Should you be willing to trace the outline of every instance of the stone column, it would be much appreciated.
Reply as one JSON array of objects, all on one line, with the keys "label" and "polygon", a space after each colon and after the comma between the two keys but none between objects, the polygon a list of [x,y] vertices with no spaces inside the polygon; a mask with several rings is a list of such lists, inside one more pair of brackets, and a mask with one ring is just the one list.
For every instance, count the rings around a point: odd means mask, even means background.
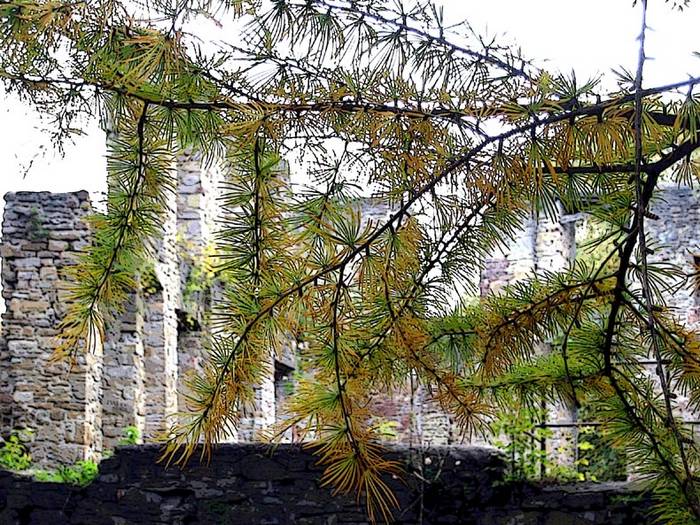
[{"label": "stone column", "polygon": [[143,336],[144,326],[144,307],[141,293],[135,293],[130,296],[129,304],[125,305],[123,314],[108,329],[105,337],[103,396],[103,423],[104,445],[106,449],[113,449],[119,442],[126,427],[135,427],[142,437],[145,432],[145,385],[146,373],[145,369]]},{"label": "stone column", "polygon": [[505,246],[498,249],[489,257],[485,259],[483,268],[481,272],[479,285],[481,296],[499,292],[504,286],[511,284],[532,275],[537,266],[537,237],[538,221],[533,216],[523,224],[521,231],[517,232],[514,239],[509,240]]},{"label": "stone column", "polygon": [[[700,329],[700,278],[697,274],[700,268],[700,188],[677,184],[670,180],[662,182],[649,211],[660,218],[655,219],[650,216],[645,221],[645,225],[647,245],[655,251],[647,258],[651,264],[674,264],[684,273],[691,276],[686,285],[675,288],[672,294],[668,294],[668,306],[676,317],[691,330],[697,333]],[[690,409],[688,396],[682,392],[675,392],[680,414],[686,422],[696,422],[700,420],[700,413]],[[655,357],[650,353],[648,360],[647,371],[654,379],[660,392],[660,385],[656,370],[656,365],[651,363]],[[689,423],[695,434],[699,437],[700,425],[693,423]]]},{"label": "stone column", "polygon": [[145,439],[158,439],[169,427],[178,408],[177,397],[178,365],[178,330],[177,309],[180,298],[180,279],[176,237],[176,194],[170,196],[163,222],[163,236],[153,241],[156,260],[152,270],[145,268],[141,276],[144,289],[144,349],[145,383]]},{"label": "stone column", "polygon": [[[486,259],[480,280],[480,291],[482,296],[497,292],[505,286],[533,276],[537,273],[563,271],[571,265],[576,255],[575,221],[565,214],[562,204],[558,203],[557,216],[550,218],[542,214],[534,215],[524,223],[522,229],[505,247]],[[547,441],[546,445],[551,457],[556,456],[567,464],[574,456],[577,432],[575,428],[555,429],[553,438]],[[547,423],[570,423],[576,419],[571,408],[560,404],[546,407]],[[560,350],[550,348],[548,344],[538,344],[535,352],[542,353]],[[566,453],[561,453],[560,449],[566,449]]]},{"label": "stone column", "polygon": [[[568,269],[574,260],[576,253],[575,216],[570,216],[565,214],[562,204],[558,203],[558,215],[553,218],[542,216],[538,217],[535,240],[536,268],[538,272],[559,272]],[[547,452],[550,458],[555,458],[559,463],[571,465],[577,456],[578,427],[552,427],[552,437],[546,441]],[[568,424],[576,421],[577,417],[574,407],[566,406],[563,402],[546,405],[546,421],[550,424]],[[561,352],[561,348],[553,348],[548,344],[543,344],[541,352]]]},{"label": "stone column", "polygon": [[[189,152],[185,152],[178,157],[177,169],[178,173],[177,216],[178,246],[180,254],[180,272],[182,292],[179,308],[180,321],[178,339],[178,384],[180,393],[185,390],[184,380],[187,375],[200,372],[206,359],[206,341],[210,334],[212,306],[220,295],[222,283],[206,283],[203,267],[210,248],[215,244],[216,219],[219,213],[218,200],[221,191],[220,187],[221,175],[216,168],[203,165],[201,155]],[[275,385],[275,360],[270,356],[265,377],[261,384],[255,387],[255,407],[244,407],[239,430],[231,434],[227,440],[251,441],[259,437],[260,433],[274,425],[276,412]],[[288,168],[284,163],[280,168],[280,176],[288,180]],[[186,410],[184,399],[180,397],[180,410]]]},{"label": "stone column", "polygon": [[201,155],[187,152],[178,156],[177,164],[178,180],[177,205],[177,244],[179,259],[181,294],[179,300],[178,363],[178,389],[180,410],[186,410],[184,397],[186,376],[201,372],[206,358],[205,341],[209,334],[208,330],[212,290],[207,289],[209,284],[205,281],[204,266],[209,246],[214,244],[213,234],[218,184],[217,171],[203,167]]},{"label": "stone column", "polygon": [[556,272],[564,270],[570,266],[576,255],[575,222],[575,216],[565,214],[562,204],[558,202],[558,217],[551,218],[541,215],[538,219],[536,224],[535,243],[536,267],[538,271],[549,271]]},{"label": "stone column", "polygon": [[57,326],[67,307],[58,281],[62,270],[73,263],[76,253],[89,242],[89,230],[84,218],[91,210],[88,192],[55,194],[47,193],[20,192],[7,194],[2,233],[2,280],[6,311],[3,317],[3,340],[0,349],[0,361],[4,364],[0,377],[3,411],[3,434],[14,428],[30,428],[35,432],[31,450],[34,463],[43,466],[97,457],[102,448],[101,413],[102,347],[91,353],[79,352],[77,361],[72,368],[68,362],[48,363],[56,345]]},{"label": "stone column", "polygon": [[238,430],[238,440],[245,442],[258,441],[263,437],[262,434],[273,427],[276,421],[276,407],[274,367],[274,361],[271,356],[265,364],[265,372],[263,380],[255,386],[255,405],[252,407],[243,407]]}]

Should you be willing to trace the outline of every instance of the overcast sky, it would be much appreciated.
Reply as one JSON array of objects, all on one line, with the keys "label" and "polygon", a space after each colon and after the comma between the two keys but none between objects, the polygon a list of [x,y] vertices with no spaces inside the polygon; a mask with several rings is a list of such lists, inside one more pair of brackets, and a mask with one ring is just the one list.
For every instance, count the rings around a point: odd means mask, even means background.
[{"label": "overcast sky", "polygon": [[[537,59],[550,70],[570,71],[575,64],[578,79],[599,73],[608,74],[611,68],[623,65],[631,70],[635,69],[640,13],[639,8],[632,8],[632,0],[443,0],[447,20],[467,19],[473,27],[495,35],[505,35],[505,39],[523,48],[527,56]],[[86,135],[67,145],[64,159],[52,154],[47,136],[37,130],[42,126],[35,113],[10,97],[0,101],[0,196],[8,191],[29,190],[69,191],[81,189],[99,193],[105,186],[104,139],[95,122],[86,124]],[[648,20],[653,30],[647,36],[647,54],[655,59],[646,64],[645,85],[650,86],[685,79],[689,74],[700,75],[700,59],[692,56],[692,51],[700,51],[700,0],[694,0],[691,7],[681,13],[672,10],[662,1],[651,2]],[[26,177],[21,174],[29,163],[33,164]]]}]

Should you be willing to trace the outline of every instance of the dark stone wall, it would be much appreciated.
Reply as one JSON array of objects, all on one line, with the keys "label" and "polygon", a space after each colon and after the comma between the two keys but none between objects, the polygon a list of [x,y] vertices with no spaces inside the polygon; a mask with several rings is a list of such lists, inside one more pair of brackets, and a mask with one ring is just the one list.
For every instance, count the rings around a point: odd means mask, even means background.
[{"label": "dark stone wall", "polygon": [[[216,449],[208,466],[193,461],[184,471],[176,467],[166,468],[158,463],[159,447],[151,445],[120,448],[113,458],[101,462],[101,475],[93,484],[83,489],[52,483],[41,483],[0,471],[0,524],[100,525],[153,524],[174,525],[197,524],[359,524],[367,522],[362,506],[352,497],[333,496],[331,489],[320,485],[321,470],[310,451],[294,445],[282,445],[273,450],[265,445],[223,445]],[[652,522],[647,519],[648,501],[629,486],[621,484],[541,486],[502,483],[505,465],[502,458],[492,449],[446,447],[424,452],[419,458],[406,449],[396,448],[388,454],[408,466],[402,479],[390,479],[402,507],[394,513],[393,523],[408,524],[540,525],[643,524]]]}]

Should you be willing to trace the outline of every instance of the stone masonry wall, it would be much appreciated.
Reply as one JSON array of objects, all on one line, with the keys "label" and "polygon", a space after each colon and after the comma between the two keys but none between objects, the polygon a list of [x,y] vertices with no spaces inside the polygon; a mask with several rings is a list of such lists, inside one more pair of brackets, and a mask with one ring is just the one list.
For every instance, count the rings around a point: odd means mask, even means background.
[{"label": "stone masonry wall", "polygon": [[[205,357],[205,322],[211,306],[207,298],[197,298],[203,314],[199,331],[184,329],[180,322],[183,311],[183,273],[188,276],[193,264],[183,263],[182,249],[195,247],[192,259],[204,257],[205,247],[210,244],[216,207],[216,173],[203,171],[199,157],[184,155],[175,166],[180,190],[171,194],[164,220],[162,237],[152,241],[155,260],[152,268],[144,268],[141,277],[142,290],[132,294],[120,318],[108,320],[104,345],[91,354],[80,353],[73,369],[65,363],[48,363],[56,345],[57,327],[65,306],[60,295],[63,285],[61,271],[91,239],[84,217],[91,212],[88,193],[54,194],[46,192],[8,194],[3,226],[2,263],[3,294],[6,304],[0,341],[0,435],[6,437],[13,429],[28,428],[34,429],[34,441],[30,447],[36,465],[51,466],[99,456],[103,448],[111,449],[119,442],[126,427],[135,427],[146,441],[160,438],[178,411],[187,409],[178,393],[184,390],[183,378],[188,372],[200,370]],[[242,435],[231,439],[253,439],[275,422],[275,369],[271,362],[269,376],[256,391],[258,406],[245,413]]]},{"label": "stone masonry wall", "polygon": [[[159,439],[173,423],[173,418],[178,410],[177,388],[178,384],[178,326],[177,309],[180,303],[180,271],[177,244],[177,193],[169,193],[163,220],[161,237],[152,240],[155,258],[153,271],[157,284],[152,292],[145,296],[144,331],[144,358],[147,380],[145,387],[145,429],[144,438],[149,439]],[[176,178],[176,164],[170,174]]]},{"label": "stone masonry wall", "polygon": [[[310,451],[293,445],[282,445],[274,449],[261,445],[223,445],[216,449],[209,465],[198,465],[195,460],[183,470],[156,463],[160,452],[157,446],[124,447],[101,465],[101,475],[92,485],[82,489],[59,484],[39,483],[0,471],[0,522],[4,525],[127,525],[262,524],[273,525],[296,524],[367,524],[364,507],[353,495],[333,496],[331,488],[320,482],[321,470]],[[631,486],[622,484],[559,486],[540,486],[505,483],[503,458],[492,449],[450,447],[428,450],[419,460],[406,448],[392,448],[386,454],[404,468],[403,475],[385,479],[399,500],[391,521],[396,524],[531,525],[644,525],[650,522],[648,500]]]},{"label": "stone masonry wall", "polygon": [[127,427],[135,427],[142,437],[145,433],[145,418],[146,414],[145,399],[146,372],[144,346],[144,309],[142,293],[132,293],[121,317],[108,327],[104,348],[103,401],[102,399],[104,447],[108,449],[114,448],[122,437],[123,430]]},{"label": "stone masonry wall", "polygon": [[[480,290],[482,296],[498,292],[505,286],[533,276],[537,273],[562,271],[568,268],[576,257],[576,221],[579,216],[567,215],[559,202],[556,217],[548,217],[543,214],[531,217],[523,226],[520,232],[502,248],[486,259],[480,278]],[[564,463],[570,463],[574,458],[576,453],[577,427],[552,427],[552,436],[546,443],[548,454]],[[559,403],[546,406],[546,423],[568,425],[576,420],[575,410]],[[540,344],[537,350],[542,353],[552,351],[548,344]]]},{"label": "stone masonry wall", "polygon": [[216,198],[219,179],[216,170],[203,168],[201,156],[193,153],[184,153],[178,158],[177,169],[178,182],[177,203],[177,244],[181,291],[179,309],[180,321],[178,343],[178,389],[180,405],[184,405],[185,379],[189,374],[201,372],[206,358],[205,341],[208,336],[207,318],[211,308],[211,298],[203,281],[202,269],[208,246],[214,242],[213,234],[216,212]]},{"label": "stone masonry wall", "polygon": [[0,385],[3,429],[30,428],[34,431],[33,460],[40,465],[57,458],[70,462],[93,457],[102,449],[101,402],[102,347],[91,353],[80,353],[74,367],[66,362],[51,363],[50,358],[56,345],[57,325],[64,313],[65,305],[58,282],[63,269],[72,264],[77,251],[84,247],[90,235],[84,218],[91,211],[88,192],[56,194],[21,192],[7,194],[3,221],[2,268],[3,295],[7,308],[2,321],[3,337],[0,343]]},{"label": "stone masonry wall", "polygon": [[[452,417],[443,410],[431,397],[429,388],[415,380],[408,381],[400,388],[395,388],[392,392],[381,391],[371,393],[371,405],[376,424],[384,424],[387,441],[408,445],[425,447],[461,444],[465,442],[464,436],[460,436]],[[370,198],[357,201],[357,208],[363,221],[377,224],[387,219],[392,210],[388,205]]]},{"label": "stone masonry wall", "polygon": [[[183,290],[192,277],[193,263],[214,240],[218,173],[204,169],[198,156],[185,153],[174,168],[180,189],[172,195],[163,238],[155,242],[156,263],[153,269],[157,287],[132,296],[123,316],[109,325],[104,351],[81,357],[70,373],[66,365],[47,363],[55,345],[56,326],[64,308],[60,294],[60,272],[89,240],[89,229],[83,218],[91,211],[87,193],[60,194],[32,193],[8,194],[3,227],[3,295],[7,305],[0,341],[0,432],[7,434],[11,429],[26,426],[35,429],[34,458],[40,465],[50,461],[68,463],[93,455],[117,443],[125,426],[135,426],[149,440],[165,429],[172,414],[185,407],[177,394],[183,390],[182,378],[190,371],[199,370],[205,358],[206,315],[198,317],[199,330],[183,329]],[[551,220],[533,216],[507,247],[486,259],[479,284],[482,294],[496,293],[506,284],[524,278],[534,271],[563,269],[574,259],[579,216],[567,216],[560,209],[560,217]],[[661,218],[648,220],[649,242],[656,248],[652,261],[677,263],[689,273],[699,268],[700,189],[665,186],[651,209]],[[377,420],[395,424],[396,441],[426,446],[462,443],[462,439],[449,416],[430,400],[429,392],[421,385],[407,386],[394,394],[375,398]],[[276,421],[278,404],[289,392],[274,381],[275,376],[290,376],[291,368],[282,365],[280,356],[270,367],[269,377],[256,391],[258,406],[245,412],[240,434],[231,439],[252,440]],[[696,282],[673,293],[675,313],[695,329],[700,325],[700,295]],[[571,423],[577,416],[565,406],[553,406],[549,408],[548,423]],[[365,200],[359,204],[365,217],[380,221],[390,210]],[[548,444],[552,450],[575,441],[575,429],[560,430]],[[205,315],[210,309],[210,298],[194,298]],[[686,419],[696,421],[697,415],[686,412]],[[184,261],[183,250],[191,251],[190,258]]]},{"label": "stone masonry wall", "polygon": [[[687,283],[674,289],[669,304],[674,315],[693,330],[700,330],[700,275],[696,275],[700,270],[700,188],[696,187],[681,186],[665,181],[657,198],[652,201],[650,209],[658,218],[648,217],[645,222],[647,245],[655,252],[649,255],[650,263],[661,265],[670,263],[675,265],[689,277]],[[688,408],[688,396],[679,392],[676,400],[682,412],[682,416],[696,432],[700,432],[700,414]],[[648,364],[648,373],[656,378],[655,365]]]},{"label": "stone masonry wall", "polygon": [[[649,259],[659,264],[668,263],[678,265],[687,275],[699,271],[700,257],[700,188],[680,187],[668,183],[663,186],[659,196],[652,201],[650,209],[659,219],[647,218],[645,224],[648,246],[654,250]],[[687,285],[673,292],[672,305],[675,314],[692,328],[700,328],[700,279],[693,277]]]}]

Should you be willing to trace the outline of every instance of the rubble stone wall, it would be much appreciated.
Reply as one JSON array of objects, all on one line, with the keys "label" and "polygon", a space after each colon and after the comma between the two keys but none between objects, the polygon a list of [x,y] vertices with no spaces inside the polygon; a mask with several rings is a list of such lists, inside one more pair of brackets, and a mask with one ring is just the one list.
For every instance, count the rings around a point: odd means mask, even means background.
[{"label": "rubble stone wall", "polygon": [[135,427],[141,437],[145,435],[145,418],[146,414],[145,397],[146,373],[144,350],[144,307],[141,293],[134,293],[125,307],[123,316],[108,328],[104,349],[103,398],[102,402],[104,447],[112,450],[119,442],[126,427]]},{"label": "rubble stone wall", "polygon": [[[201,370],[205,357],[206,324],[211,305],[207,294],[188,298],[195,310],[196,330],[188,325],[182,294],[188,280],[202,278],[192,273],[195,262],[202,262],[207,246],[212,245],[220,174],[203,168],[200,156],[185,153],[173,164],[172,176],[177,179],[178,191],[170,194],[163,220],[163,235],[151,241],[155,259],[152,267],[142,269],[140,291],[133,293],[118,319],[107,319],[104,346],[91,353],[79,353],[77,363],[72,368],[66,363],[51,363],[49,359],[57,345],[57,327],[66,309],[62,271],[91,240],[85,217],[93,212],[87,192],[61,194],[24,192],[7,194],[2,233],[2,285],[6,307],[0,340],[0,435],[6,437],[13,430],[31,428],[35,433],[30,447],[35,465],[45,467],[73,463],[80,459],[99,458],[100,453],[117,445],[127,427],[135,427],[146,441],[157,440],[169,427],[178,411],[186,409],[183,396],[185,375]],[[258,407],[246,414],[243,439],[252,439],[275,422],[275,370],[271,362],[268,376],[256,392]]]},{"label": "rubble stone wall", "polygon": [[[0,340],[0,432],[5,435],[13,428],[29,427],[35,430],[34,459],[40,465],[49,461],[65,463],[97,455],[103,449],[116,446],[125,427],[134,425],[147,440],[157,437],[167,426],[173,413],[186,407],[180,394],[185,388],[183,379],[189,372],[201,370],[204,360],[208,313],[211,309],[211,295],[184,297],[189,281],[196,278],[195,266],[215,239],[214,223],[221,175],[202,166],[202,159],[194,154],[184,154],[173,168],[179,190],[172,195],[164,222],[164,237],[155,242],[156,264],[143,275],[156,281],[133,296],[121,317],[109,323],[104,348],[80,357],[74,368],[48,362],[56,343],[56,326],[66,308],[61,296],[61,272],[89,240],[89,230],[84,218],[91,210],[87,192],[58,194],[25,192],[7,195],[1,247],[3,294],[6,305]],[[558,218],[531,217],[512,240],[486,260],[478,282],[482,294],[497,293],[505,285],[542,270],[556,271],[567,267],[576,256],[576,241],[583,231],[581,217],[568,215],[560,208]],[[648,218],[649,243],[655,250],[653,261],[677,263],[690,274],[700,266],[700,249],[696,232],[700,222],[700,190],[668,185],[651,206],[658,219]],[[386,419],[389,440],[426,446],[463,443],[452,420],[430,398],[430,393],[423,385],[406,386],[402,391],[375,397],[377,420]],[[239,435],[230,439],[252,440],[276,421],[280,412],[278,405],[289,395],[280,378],[289,383],[294,364],[279,357],[269,364],[269,375],[256,391],[257,407],[245,411]],[[685,286],[674,293],[673,305],[679,317],[696,328],[700,323],[700,294],[695,286]],[[389,208],[367,200],[358,203],[364,217],[378,222],[390,213]],[[565,406],[552,406],[549,410],[548,423],[571,423],[577,416]],[[575,440],[575,429],[557,430],[548,447],[556,449]],[[187,315],[193,315],[195,323],[189,323]],[[687,413],[688,419],[697,420],[696,415]]]},{"label": "rubble stone wall", "polygon": [[90,211],[89,195],[85,192],[59,194],[20,192],[6,195],[3,223],[2,266],[3,297],[7,307],[2,319],[2,339],[0,343],[0,384],[2,415],[2,429],[32,428],[35,438],[32,448],[33,459],[40,464],[54,458],[62,458],[69,462],[94,457],[102,448],[101,416],[102,347],[89,353],[79,352],[76,364],[49,361],[57,344],[57,324],[65,312],[65,300],[60,280],[63,270],[75,262],[75,257],[89,239],[89,229],[84,219]]},{"label": "rubble stone wall", "polygon": [[[156,462],[160,452],[157,446],[124,447],[101,465],[101,474],[95,482],[83,489],[49,483],[41,483],[0,472],[0,523],[11,525],[100,525],[129,524],[169,525],[229,523],[281,525],[368,524],[363,503],[357,501],[354,494],[333,496],[331,488],[323,485],[318,460],[308,449],[284,444],[274,449],[261,445],[222,445],[216,449],[209,465],[199,465],[195,460],[183,470],[176,467],[166,468]],[[504,482],[504,461],[493,449],[437,447],[418,457],[405,448],[391,448],[386,455],[403,467],[404,474],[386,479],[399,502],[390,522],[395,524],[536,525],[544,524],[611,525],[643,525],[651,523],[648,499],[632,486],[624,484],[579,484],[572,486],[538,486]]]},{"label": "rubble stone wall", "polygon": [[[657,217],[648,217],[645,221],[647,244],[654,252],[650,257],[651,261],[661,264],[668,263],[674,264],[690,275],[700,270],[700,188],[680,187],[666,183],[652,203],[649,210]],[[687,285],[674,290],[672,306],[676,315],[690,326],[697,329],[700,325],[700,278],[692,275]]]},{"label": "rubble stone wall", "polygon": [[206,358],[205,341],[208,336],[208,316],[211,309],[211,297],[203,282],[203,265],[208,249],[214,242],[214,227],[216,212],[216,195],[220,183],[218,173],[203,166],[201,156],[194,153],[186,153],[178,158],[177,171],[178,181],[177,204],[177,244],[181,289],[179,311],[178,364],[178,384],[179,402],[183,407],[185,401],[186,379],[189,374],[201,372]]},{"label": "rubble stone wall", "polygon": [[[647,246],[654,252],[649,255],[649,262],[661,268],[669,263],[677,266],[687,277],[687,281],[672,290],[670,305],[673,315],[693,330],[700,330],[700,262],[700,188],[677,185],[666,181],[662,186],[662,190],[650,206],[651,215],[645,219]],[[676,401],[681,410],[682,417],[690,424],[697,437],[700,437],[700,413],[688,407],[689,397],[679,391]],[[648,373],[657,381],[655,365],[648,364]]]}]

